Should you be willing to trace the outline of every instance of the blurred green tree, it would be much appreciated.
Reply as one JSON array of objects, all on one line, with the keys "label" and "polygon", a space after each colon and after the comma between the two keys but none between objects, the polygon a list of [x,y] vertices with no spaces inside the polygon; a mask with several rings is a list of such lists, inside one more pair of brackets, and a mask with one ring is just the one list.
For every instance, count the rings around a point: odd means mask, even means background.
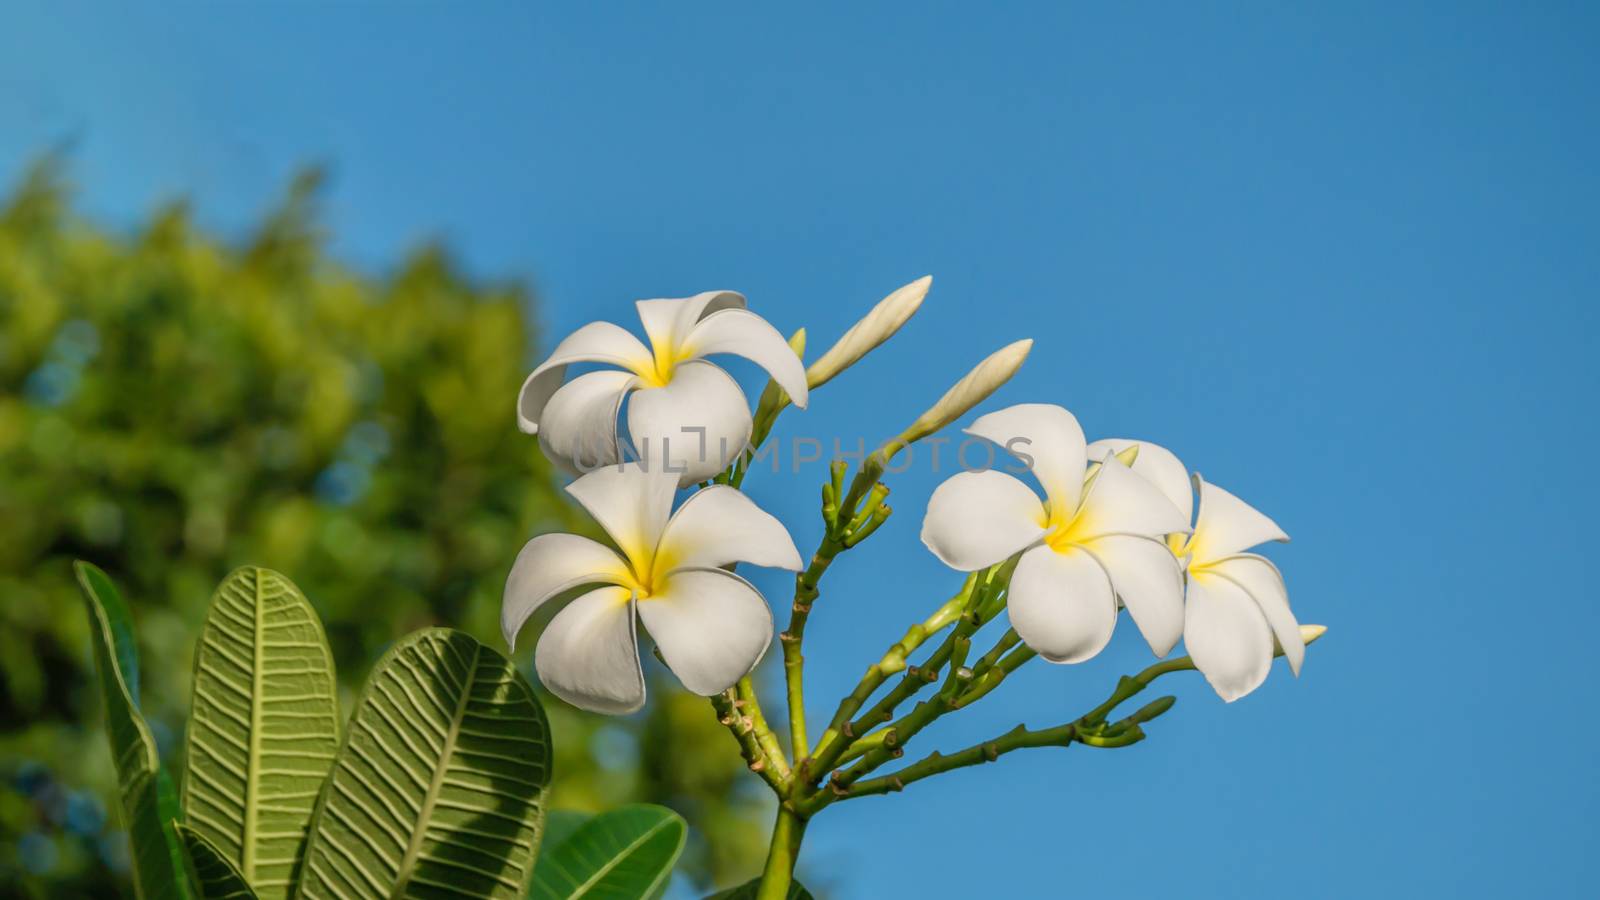
[{"label": "blurred green tree", "polygon": [[[292,575],[325,620],[347,700],[389,641],[435,622],[498,642],[498,603],[505,573],[524,540],[541,530],[589,528],[564,500],[536,444],[515,430],[510,409],[534,347],[528,291],[516,284],[480,285],[462,275],[439,246],[420,248],[382,278],[366,276],[329,260],[315,211],[319,174],[304,173],[252,238],[237,248],[198,231],[184,205],[167,207],[131,236],[113,235],[74,218],[56,160],[35,165],[0,211],[0,882],[35,896],[105,895],[123,880],[126,852],[108,808],[113,772],[99,732],[86,625],[69,566],[74,557],[95,561],[121,581],[139,619],[144,705],[170,764],[187,700],[193,637],[214,584],[237,564],[261,564]],[[673,806],[692,822],[696,841],[684,859],[695,880],[749,876],[762,854],[763,798],[740,792],[736,755],[702,699],[659,690],[647,714],[603,721],[549,699],[557,752],[556,805],[585,810],[641,799]]]}]

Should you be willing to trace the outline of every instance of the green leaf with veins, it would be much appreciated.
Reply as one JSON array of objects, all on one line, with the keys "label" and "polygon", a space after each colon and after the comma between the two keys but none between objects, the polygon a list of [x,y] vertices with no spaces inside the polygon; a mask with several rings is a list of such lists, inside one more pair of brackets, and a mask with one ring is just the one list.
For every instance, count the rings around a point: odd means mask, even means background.
[{"label": "green leaf with veins", "polygon": [[546,719],[528,684],[507,658],[462,632],[431,628],[403,638],[377,664],[364,689],[315,814],[298,891],[301,897],[395,897],[417,895],[486,898],[523,898],[542,834],[552,751]]},{"label": "green leaf with veins", "polygon": [[541,856],[529,897],[535,900],[632,900],[657,897],[664,890],[686,840],[687,828],[682,818],[668,808],[636,803],[594,816],[582,824],[561,844],[551,847]]},{"label": "green leaf with veins", "polygon": [[196,650],[182,802],[186,824],[240,872],[247,883],[262,897],[287,898],[295,881],[314,806],[339,744],[339,714],[334,666],[319,618],[300,591],[286,577],[266,569],[246,566],[231,573],[215,591]]}]

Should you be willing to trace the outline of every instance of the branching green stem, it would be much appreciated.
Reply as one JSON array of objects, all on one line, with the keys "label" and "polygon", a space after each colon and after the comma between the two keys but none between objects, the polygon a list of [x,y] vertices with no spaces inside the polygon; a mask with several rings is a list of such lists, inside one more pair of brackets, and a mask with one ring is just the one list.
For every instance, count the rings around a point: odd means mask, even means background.
[{"label": "branching green stem", "polygon": [[804,632],[812,606],[819,595],[819,582],[837,555],[877,528],[890,512],[884,501],[890,491],[879,482],[888,461],[905,445],[897,440],[887,443],[865,459],[843,498],[839,499],[844,473],[844,461],[834,462],[831,482],[824,490],[825,534],[809,565],[797,576],[790,623],[780,636],[783,652],[789,714],[791,751],[803,771],[816,771],[804,762],[810,753],[804,704],[803,649]]},{"label": "branching green stem", "polygon": [[[746,700],[739,695],[749,679],[745,679],[736,687],[710,698],[721,724],[727,727],[739,744],[741,754],[748,767],[776,791],[781,793],[788,790],[790,772],[781,750],[766,724],[758,703]],[[753,688],[749,694],[753,701]]]},{"label": "branching green stem", "polygon": [[[1020,724],[1005,734],[949,754],[936,751],[918,761],[886,775],[857,781],[852,776],[872,754],[833,779],[826,790],[813,795],[801,808],[806,815],[811,815],[828,805],[839,800],[899,791],[909,784],[944,772],[994,761],[1004,754],[1021,749],[1051,746],[1067,747],[1074,743],[1105,749],[1125,747],[1143,740],[1146,736],[1141,726],[1171,709],[1176,699],[1170,696],[1160,698],[1116,723],[1106,724],[1102,718],[1096,719],[1108,705],[1103,704],[1076,721],[1033,731]],[[1122,679],[1112,698],[1132,696],[1123,686],[1151,671],[1147,670],[1139,676]],[[1151,674],[1150,679],[1169,671],[1180,671],[1182,666]],[[913,715],[935,702],[919,703]]]},{"label": "branching green stem", "polygon": [[962,589],[925,620],[910,627],[900,641],[890,647],[878,662],[870,666],[851,693],[842,700],[817,746],[814,759],[807,764],[807,771],[816,773],[819,777],[829,771],[858,734],[852,730],[852,717],[889,676],[905,670],[907,657],[914,652],[930,637],[958,620],[980,580],[980,573],[974,573],[968,577]]}]

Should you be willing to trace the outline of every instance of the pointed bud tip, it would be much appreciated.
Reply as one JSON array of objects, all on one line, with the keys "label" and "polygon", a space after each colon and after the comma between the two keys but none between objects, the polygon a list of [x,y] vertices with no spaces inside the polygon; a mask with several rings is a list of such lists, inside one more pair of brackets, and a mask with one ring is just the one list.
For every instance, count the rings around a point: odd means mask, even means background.
[{"label": "pointed bud tip", "polygon": [[1300,625],[1300,632],[1303,642],[1308,645],[1321,638],[1328,630],[1326,626],[1315,624]]},{"label": "pointed bud tip", "polygon": [[902,327],[919,308],[931,284],[931,276],[924,276],[893,291],[857,322],[831,347],[807,369],[807,380],[810,387],[815,388],[827,382],[887,340]]}]

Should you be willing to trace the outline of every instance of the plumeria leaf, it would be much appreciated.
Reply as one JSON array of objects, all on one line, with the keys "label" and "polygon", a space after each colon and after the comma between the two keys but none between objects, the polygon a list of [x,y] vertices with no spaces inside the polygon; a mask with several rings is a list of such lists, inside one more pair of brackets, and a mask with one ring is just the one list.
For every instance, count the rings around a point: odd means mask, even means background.
[{"label": "plumeria leaf", "polygon": [[549,725],[527,682],[505,657],[462,632],[429,628],[402,639],[379,661],[365,686],[313,818],[298,894],[307,897],[454,895],[488,898],[520,898],[525,896],[543,826],[551,763]]},{"label": "plumeria leaf", "polygon": [[186,850],[191,878],[201,897],[205,900],[254,900],[257,896],[238,869],[218,848],[197,831],[183,824],[176,824],[175,829]]},{"label": "plumeria leaf", "polygon": [[541,841],[540,856],[535,868],[535,882],[541,880],[539,875],[553,851],[564,843],[581,827],[593,818],[593,814],[571,810],[550,810],[546,816]]},{"label": "plumeria leaf", "polygon": [[579,826],[561,845],[550,848],[542,856],[529,897],[538,900],[644,900],[661,896],[686,840],[687,827],[683,819],[668,808],[646,804],[628,805],[596,816]]},{"label": "plumeria leaf", "polygon": [[138,706],[138,660],[131,615],[111,580],[99,568],[82,561],[75,564],[76,576],[84,596],[91,627],[94,654],[105,711],[106,730],[117,771],[122,822],[129,835],[135,894],[142,900],[183,900],[188,897],[183,870],[183,854],[171,824],[178,815],[172,786],[160,768],[157,746]]},{"label": "plumeria leaf", "polygon": [[317,795],[332,766],[339,739],[339,712],[333,663],[321,623],[308,601],[286,577],[262,568],[244,567],[230,574],[215,591],[196,651],[182,803],[186,822],[263,897],[287,897],[293,885]]}]

